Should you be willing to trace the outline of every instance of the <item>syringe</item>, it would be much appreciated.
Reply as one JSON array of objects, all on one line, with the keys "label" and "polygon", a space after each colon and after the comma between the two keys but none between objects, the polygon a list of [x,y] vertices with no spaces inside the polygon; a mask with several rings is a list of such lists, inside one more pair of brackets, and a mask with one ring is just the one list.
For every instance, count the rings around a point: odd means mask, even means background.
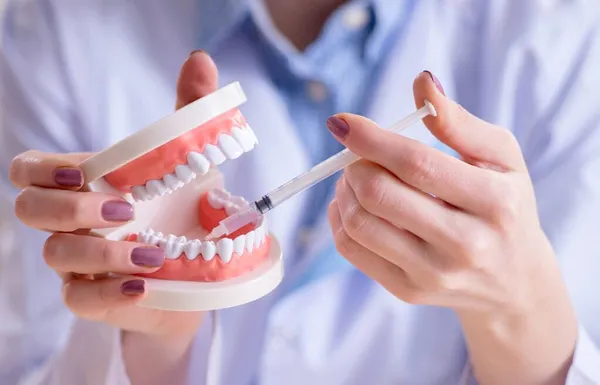
[{"label": "syringe", "polygon": [[[213,229],[206,239],[213,239],[230,234],[240,229],[246,225],[257,221],[260,217],[289,199],[313,186],[360,159],[360,157],[349,150],[345,149],[317,165],[267,194],[260,199],[252,203],[245,209],[226,218],[220,222],[218,226]],[[419,109],[393,125],[387,130],[397,133],[411,126],[420,120],[430,115],[434,117],[437,116],[437,112],[432,104],[427,100],[425,100],[425,105]]]}]

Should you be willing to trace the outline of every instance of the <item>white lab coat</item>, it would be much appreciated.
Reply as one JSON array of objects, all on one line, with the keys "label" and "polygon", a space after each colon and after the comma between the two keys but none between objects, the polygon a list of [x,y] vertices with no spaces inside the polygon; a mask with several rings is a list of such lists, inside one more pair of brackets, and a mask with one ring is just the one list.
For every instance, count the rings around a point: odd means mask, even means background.
[{"label": "white lab coat", "polygon": [[[448,94],[483,119],[512,129],[520,142],[535,184],[542,224],[552,242],[580,320],[581,334],[568,384],[599,384],[600,380],[600,248],[597,240],[600,209],[600,60],[599,7],[595,1],[490,0],[486,1],[421,0],[386,67],[367,115],[384,126],[413,111],[412,81],[419,72],[428,68],[440,78]],[[175,82],[181,63],[195,46],[194,23],[196,0],[127,2],[42,0],[13,3],[1,58],[3,118],[0,137],[2,170],[6,169],[13,155],[31,148],[49,151],[97,151],[172,111],[175,98]],[[451,310],[405,304],[356,271],[332,274],[275,302],[278,292],[250,304],[222,312],[222,349],[210,350],[211,321],[199,331],[190,372],[190,384],[203,384],[209,355],[223,385],[245,385],[256,375],[261,385],[318,383],[331,385],[452,384],[473,383],[468,356],[458,320]],[[104,325],[73,319],[61,304],[59,279],[44,265],[40,252],[46,234],[23,228],[12,216],[2,215],[4,234],[15,242],[5,242],[0,267],[0,384],[65,385],[129,385],[120,354],[119,331]],[[222,84],[239,80],[250,100],[241,108],[259,138],[260,144],[252,153],[222,166],[230,190],[252,199],[309,167],[307,157],[277,93],[269,83],[255,54],[241,38],[223,45],[214,56],[220,70]],[[270,213],[270,225],[287,251],[294,243],[299,216],[307,203],[302,196]],[[309,260],[331,236],[325,215],[305,259]],[[435,139],[419,124],[404,134],[432,145]],[[289,261],[288,278],[300,272],[304,262]],[[14,197],[3,170],[3,189],[9,199]],[[483,33],[474,33],[479,23],[484,23]]]}]

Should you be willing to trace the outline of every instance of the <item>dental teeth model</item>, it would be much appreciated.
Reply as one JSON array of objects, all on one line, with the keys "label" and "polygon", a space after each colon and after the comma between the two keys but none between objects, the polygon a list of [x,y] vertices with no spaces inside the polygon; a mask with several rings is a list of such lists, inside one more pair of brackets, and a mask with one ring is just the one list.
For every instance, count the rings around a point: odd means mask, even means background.
[{"label": "dental teeth model", "polygon": [[166,258],[162,267],[153,273],[143,274],[149,284],[148,299],[141,305],[168,310],[206,310],[233,306],[253,300],[265,295],[278,285],[282,277],[281,251],[277,242],[269,233],[266,218],[262,217],[227,237],[211,240],[203,239],[223,219],[246,208],[249,204],[244,198],[233,196],[222,187],[223,179],[217,168],[222,163],[240,158],[243,154],[253,150],[258,143],[256,136],[237,107],[246,100],[239,84],[233,83],[187,106],[168,117],[129,137],[82,163],[83,168],[91,190],[120,194],[134,204],[135,220],[118,228],[96,230],[95,232],[110,239],[134,241],[163,248]]}]

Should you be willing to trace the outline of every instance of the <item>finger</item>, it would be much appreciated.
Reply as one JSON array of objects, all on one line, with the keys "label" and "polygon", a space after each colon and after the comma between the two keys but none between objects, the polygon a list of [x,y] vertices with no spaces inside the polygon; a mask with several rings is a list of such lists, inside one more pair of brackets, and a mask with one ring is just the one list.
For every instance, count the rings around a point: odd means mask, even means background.
[{"label": "finger", "polygon": [[100,320],[106,317],[108,313],[117,309],[132,306],[145,297],[145,280],[136,278],[128,278],[111,278],[103,280],[81,280],[77,279],[68,281],[63,285],[63,298],[65,303],[70,310],[79,317],[87,319]]},{"label": "finger", "polygon": [[416,299],[419,295],[413,283],[412,283],[403,269],[370,251],[359,244],[350,237],[344,229],[337,200],[333,200],[328,209],[328,214],[337,250],[343,256],[352,264],[370,278],[376,281],[389,291],[400,298],[409,302]]},{"label": "finger", "polygon": [[422,107],[426,98],[436,107],[437,116],[424,118],[424,122],[428,129],[442,142],[452,148],[470,162],[479,166],[498,170],[523,171],[526,167],[518,142],[509,130],[486,122],[473,115],[454,101],[444,95],[442,86],[434,75],[427,71],[420,74],[414,81],[413,90],[417,107]]},{"label": "finger", "polygon": [[32,150],[22,153],[14,158],[10,167],[10,179],[13,185],[18,188],[23,188],[29,186],[35,186],[51,188],[78,190],[83,186],[84,181],[82,171],[77,165],[82,161],[93,154],[54,154]]},{"label": "finger", "polygon": [[347,181],[347,186],[340,185],[339,189],[346,193],[356,197],[357,203],[368,212],[377,217],[381,218],[399,228],[407,230],[431,245],[441,250],[452,247],[461,242],[462,238],[460,231],[463,223],[469,220],[468,215],[436,198],[410,187],[380,166],[369,161],[361,160],[346,168],[343,179]]},{"label": "finger", "polygon": [[205,52],[200,50],[192,52],[183,65],[181,69],[177,84],[177,97],[176,108],[179,109],[196,100],[215,91],[218,86],[218,71],[216,65],[210,56]]},{"label": "finger", "polygon": [[16,199],[15,206],[15,212],[18,218],[26,225],[34,228],[55,231],[69,232],[80,229],[117,227],[133,219],[133,206],[122,198],[107,194],[90,192],[79,192],[48,189],[36,187],[27,187],[20,192]]},{"label": "finger", "polygon": [[474,196],[473,191],[485,191],[489,189],[490,172],[476,167],[417,141],[379,128],[375,123],[363,117],[352,114],[339,114],[328,119],[327,124],[330,130],[346,147],[361,157],[381,165],[407,184],[417,189],[437,197],[457,207],[477,213],[485,212],[494,201],[486,194],[478,194]]},{"label": "finger", "polygon": [[389,222],[365,210],[361,205],[345,177],[342,177],[342,182],[337,186],[335,197],[340,213],[343,228],[348,236],[360,245],[403,269],[410,277],[414,274],[423,276],[435,268],[428,259],[426,244],[423,240],[406,230],[395,226]]},{"label": "finger", "polygon": [[52,269],[62,272],[74,272],[80,274],[93,274],[113,272],[123,274],[148,273],[158,270],[164,263],[165,257],[164,252],[160,247],[139,244],[134,242],[124,242],[112,241],[99,237],[75,235],[66,233],[55,233],[46,240],[43,250],[43,256],[46,262]]}]

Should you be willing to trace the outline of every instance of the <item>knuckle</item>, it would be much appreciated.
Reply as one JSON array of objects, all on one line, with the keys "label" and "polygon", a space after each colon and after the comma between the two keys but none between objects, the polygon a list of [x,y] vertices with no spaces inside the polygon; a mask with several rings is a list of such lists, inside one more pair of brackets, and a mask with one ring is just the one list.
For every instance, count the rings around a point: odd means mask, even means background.
[{"label": "knuckle", "polygon": [[343,215],[343,220],[344,228],[347,234],[353,238],[361,234],[367,226],[369,220],[365,211],[361,208],[357,207],[351,210],[347,210]]},{"label": "knuckle", "polygon": [[9,177],[12,184],[17,187],[23,187],[28,184],[28,170],[27,164],[29,163],[27,159],[31,159],[35,155],[36,151],[32,150],[29,150],[14,157],[11,163],[9,170]]},{"label": "knuckle", "polygon": [[435,274],[431,277],[430,282],[430,286],[433,291],[438,292],[449,292],[454,291],[455,285],[455,281],[451,275],[444,272],[439,273]]},{"label": "knuckle", "polygon": [[494,183],[494,186],[490,189],[493,191],[490,195],[492,206],[490,212],[490,216],[499,224],[507,224],[515,222],[520,214],[521,209],[520,198],[520,194],[518,188],[512,183],[506,180],[504,175],[499,175],[500,180]]},{"label": "knuckle", "polygon": [[356,244],[350,237],[345,230],[341,229],[335,234],[334,239],[337,251],[342,255],[346,257],[352,256],[357,252],[356,248]]},{"label": "knuckle", "polygon": [[72,281],[68,281],[63,283],[62,289],[62,293],[63,301],[68,309],[75,314],[80,315],[77,297],[77,285]]},{"label": "knuckle", "polygon": [[61,234],[51,234],[46,240],[43,246],[42,255],[45,261],[48,266],[54,269],[59,267],[60,263],[59,261],[62,254],[62,244],[63,238]]},{"label": "knuckle", "polygon": [[435,171],[435,167],[431,159],[430,155],[425,152],[419,151],[414,151],[406,158],[406,169],[407,175],[412,184],[417,185],[414,187],[418,187],[428,185],[434,181],[436,173]]},{"label": "knuckle", "polygon": [[503,145],[503,146],[507,146],[509,148],[517,148],[521,147],[517,139],[513,132],[503,127],[499,127],[499,131],[498,133],[499,139]]},{"label": "knuckle", "polygon": [[31,193],[30,188],[26,188],[21,190],[16,197],[15,202],[15,216],[22,221],[27,221],[28,208],[30,200],[30,195]]},{"label": "knuckle", "polygon": [[409,304],[415,305],[424,304],[425,302],[425,293],[417,288],[411,287],[407,287],[398,294],[398,297],[403,301]]},{"label": "knuckle", "polygon": [[112,242],[108,241],[103,241],[99,247],[98,256],[99,260],[98,262],[100,266],[104,269],[116,268],[116,262],[117,258],[115,256],[118,252],[115,246]]},{"label": "knuckle", "polygon": [[89,211],[85,208],[90,204],[76,194],[72,194],[69,199],[65,202],[64,207],[57,211],[57,215],[59,216],[58,220],[68,223],[72,223],[74,228],[85,227],[78,225],[88,222],[90,216],[85,213]]},{"label": "knuckle", "polygon": [[467,236],[463,237],[462,242],[459,243],[459,255],[464,264],[471,266],[477,266],[479,262],[487,257],[491,251],[491,242],[489,237],[481,232],[472,232]]}]

